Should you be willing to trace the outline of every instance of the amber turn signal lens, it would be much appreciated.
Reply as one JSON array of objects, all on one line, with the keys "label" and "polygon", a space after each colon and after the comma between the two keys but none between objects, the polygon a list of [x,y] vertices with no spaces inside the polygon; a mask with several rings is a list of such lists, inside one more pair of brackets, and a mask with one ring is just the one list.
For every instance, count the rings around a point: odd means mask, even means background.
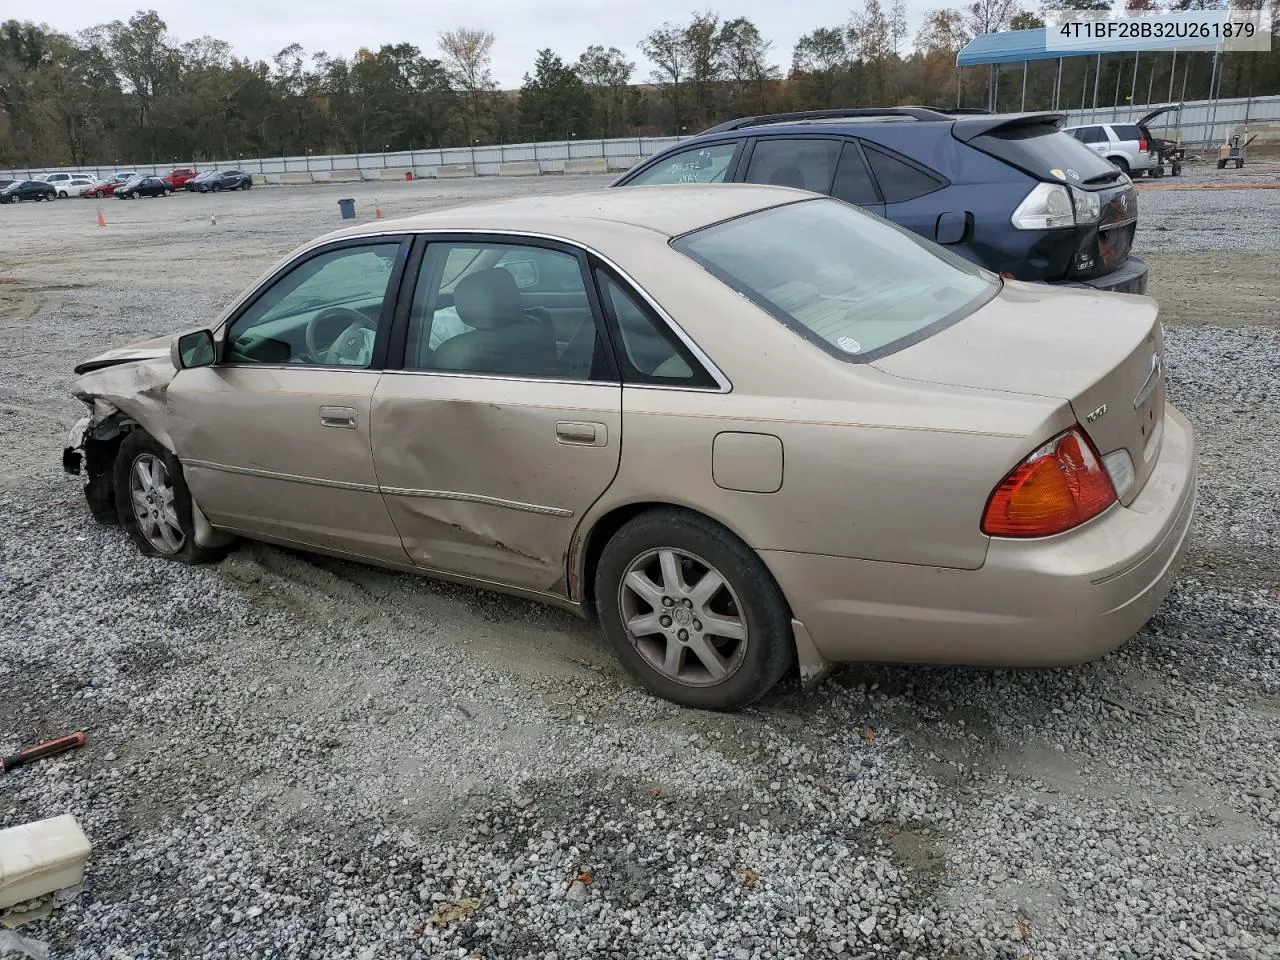
[{"label": "amber turn signal lens", "polygon": [[1072,428],[1042,446],[1009,474],[990,496],[982,523],[982,531],[989,536],[1012,537],[1038,537],[1056,534],[1080,525],[1103,511],[1117,500],[1115,489],[1095,449],[1078,428]]}]

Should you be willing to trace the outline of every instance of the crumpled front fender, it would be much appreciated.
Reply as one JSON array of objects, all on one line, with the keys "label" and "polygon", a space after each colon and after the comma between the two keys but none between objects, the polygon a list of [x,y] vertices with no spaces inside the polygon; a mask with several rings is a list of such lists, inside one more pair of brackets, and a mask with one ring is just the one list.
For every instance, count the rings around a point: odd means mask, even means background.
[{"label": "crumpled front fender", "polygon": [[177,372],[167,355],[134,362],[122,363],[96,369],[81,375],[72,382],[72,394],[92,407],[91,415],[71,430],[73,438],[78,428],[80,444],[86,434],[92,433],[118,412],[134,421],[170,451],[176,453],[170,434],[167,414],[166,391]]}]

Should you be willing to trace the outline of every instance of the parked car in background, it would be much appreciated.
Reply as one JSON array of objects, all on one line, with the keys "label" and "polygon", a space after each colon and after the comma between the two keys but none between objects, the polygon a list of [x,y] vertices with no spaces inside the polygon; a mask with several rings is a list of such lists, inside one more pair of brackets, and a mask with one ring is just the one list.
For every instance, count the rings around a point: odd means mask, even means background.
[{"label": "parked car in background", "polygon": [[1166,400],[1158,308],[1151,299],[1006,281],[890,223],[829,197],[771,187],[665,186],[508,200],[349,228],[307,244],[243,294],[210,327],[110,351],[77,366],[72,392],[87,408],[62,455],[65,469],[87,474],[86,497],[99,520],[120,524],[142,553],[191,564],[220,558],[239,535],[499,589],[597,616],[617,657],[649,691],[690,707],[727,709],[757,700],[797,662],[808,680],[839,660],[1044,666],[1092,660],[1126,641],[1158,608],[1176,573],[1196,510],[1195,443],[1190,423]]},{"label": "parked car in background", "polygon": [[116,187],[113,193],[118,199],[135,199],[142,197],[168,196],[173,193],[173,188],[158,177],[150,176],[136,177]]},{"label": "parked car in background", "polygon": [[826,110],[745,118],[714,127],[637,165],[616,181],[615,186],[669,183],[752,182],[797,187],[851,202],[940,244],[994,272],[1021,280],[1080,285],[1124,293],[1144,293],[1148,274],[1146,264],[1129,254],[1137,223],[1137,196],[1129,177],[1061,131],[1064,114],[951,114],[919,107]]},{"label": "parked car in background", "polygon": [[22,202],[29,200],[54,200],[57,196],[56,188],[48,183],[36,180],[13,181],[0,191],[0,203]]},{"label": "parked car in background", "polygon": [[162,178],[167,183],[172,187],[176,189],[184,186],[197,175],[197,171],[192,168],[178,168],[173,170],[170,174]]},{"label": "parked car in background", "polygon": [[102,180],[83,188],[80,193],[80,197],[93,198],[100,198],[113,196],[116,188],[128,181],[114,176],[106,180]]},{"label": "parked car in background", "polygon": [[0,178],[0,190],[8,186],[16,181],[12,179],[6,178]]},{"label": "parked car in background", "polygon": [[[41,175],[37,179],[42,181],[58,188],[72,180],[77,178],[84,179],[88,179],[88,175],[75,173],[60,172]],[[65,196],[60,190],[59,196]]]},{"label": "parked car in background", "polygon": [[1103,123],[1068,127],[1064,127],[1064,131],[1127,174],[1137,176],[1153,172],[1160,168],[1158,155],[1152,148],[1147,136],[1136,123]]},{"label": "parked car in background", "polygon": [[187,189],[196,190],[200,192],[219,192],[227,190],[250,189],[252,185],[252,176],[244,171],[236,170],[213,170],[200,174],[188,182]]},{"label": "parked car in background", "polygon": [[75,177],[52,184],[55,188],[58,198],[80,197],[84,189],[99,183],[95,178],[85,176],[83,177]]}]

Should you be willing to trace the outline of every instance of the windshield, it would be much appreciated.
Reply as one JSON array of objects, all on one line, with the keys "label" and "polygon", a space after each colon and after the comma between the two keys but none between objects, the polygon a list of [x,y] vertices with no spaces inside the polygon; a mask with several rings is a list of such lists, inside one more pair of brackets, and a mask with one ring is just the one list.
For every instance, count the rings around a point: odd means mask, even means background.
[{"label": "windshield", "polygon": [[841,359],[864,362],[901,349],[968,315],[998,292],[998,280],[987,272],[901,228],[833,199],[817,199],[776,207],[696,231],[674,240],[671,245],[795,330]]}]

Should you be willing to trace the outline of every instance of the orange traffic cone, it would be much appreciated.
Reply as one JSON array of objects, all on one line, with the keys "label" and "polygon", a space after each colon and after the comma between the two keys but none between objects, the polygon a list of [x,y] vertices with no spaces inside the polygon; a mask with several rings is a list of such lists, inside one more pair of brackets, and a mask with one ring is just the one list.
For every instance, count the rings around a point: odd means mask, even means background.
[{"label": "orange traffic cone", "polygon": [[378,201],[375,197],[375,219],[380,219],[384,216]]},{"label": "orange traffic cone", "polygon": [[106,223],[101,207],[98,207],[96,220],[99,227],[105,227]]}]

